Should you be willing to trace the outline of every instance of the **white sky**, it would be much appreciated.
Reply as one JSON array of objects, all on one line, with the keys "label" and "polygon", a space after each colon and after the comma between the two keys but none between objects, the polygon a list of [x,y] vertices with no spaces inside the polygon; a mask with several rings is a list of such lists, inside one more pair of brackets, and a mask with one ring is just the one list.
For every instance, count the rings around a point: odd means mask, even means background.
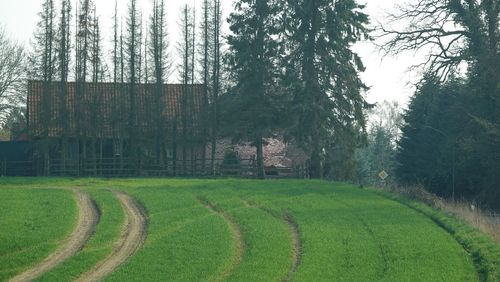
[{"label": "white sky", "polygon": [[[367,95],[368,101],[372,103],[379,102],[384,100],[397,101],[402,105],[406,105],[414,90],[412,84],[418,81],[418,74],[408,72],[408,67],[417,62],[414,54],[407,54],[401,55],[396,58],[388,57],[383,57],[372,43],[364,42],[355,46],[355,50],[360,54],[367,68],[366,72],[362,74],[363,81],[372,88]],[[38,19],[37,14],[41,8],[42,0],[0,0],[0,25],[4,26],[8,34],[19,41],[28,43],[32,36],[35,25]],[[166,0],[169,23],[171,46],[175,46],[177,36],[177,25],[180,14],[181,6],[186,3],[195,3],[200,6],[201,0]],[[102,27],[103,39],[107,41],[111,41],[112,20],[114,9],[114,0],[95,0]],[[360,0],[368,5],[366,11],[370,16],[373,23],[384,22],[384,11],[391,11],[400,0]],[[143,11],[145,21],[151,7],[152,0],[137,0]],[[222,0],[224,15],[228,15],[232,9],[233,0]],[[128,0],[118,0],[120,12],[124,17],[127,8]],[[224,30],[228,30],[227,23]],[[55,4],[60,2],[55,0]]]}]

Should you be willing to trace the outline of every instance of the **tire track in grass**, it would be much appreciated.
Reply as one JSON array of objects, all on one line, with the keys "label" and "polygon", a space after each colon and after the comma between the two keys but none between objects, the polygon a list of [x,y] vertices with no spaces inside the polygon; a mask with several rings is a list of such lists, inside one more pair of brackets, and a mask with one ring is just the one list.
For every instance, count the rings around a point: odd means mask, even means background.
[{"label": "tire track in grass", "polygon": [[221,217],[225,220],[229,227],[232,236],[236,244],[236,250],[233,259],[227,269],[222,272],[214,281],[223,281],[230,276],[230,275],[238,266],[241,262],[245,251],[245,247],[244,238],[241,229],[232,216],[218,207],[212,203],[207,199],[199,195],[195,197],[202,205],[213,213]]},{"label": "tire track in grass", "polygon": [[383,263],[382,273],[380,273],[378,279],[382,280],[387,274],[389,270],[389,264],[388,253],[386,247],[382,244],[382,240],[377,235],[374,230],[360,213],[355,210],[357,209],[348,204],[344,201],[336,198],[332,198],[340,204],[352,211],[351,212],[358,220],[361,224],[364,230],[373,238],[378,249],[380,255],[382,259]]},{"label": "tire track in grass", "polygon": [[[478,243],[466,237],[465,232],[469,233],[470,232],[460,230],[460,226],[464,226],[451,216],[447,215],[443,212],[442,216],[439,215],[440,211],[424,203],[420,203],[416,200],[413,200],[404,196],[376,190],[373,191],[380,197],[393,201],[414,211],[429,219],[440,228],[446,232],[450,236],[460,245],[471,258],[478,277],[479,281],[489,281],[488,278],[492,271],[495,273],[495,268],[491,269],[490,268],[492,264],[484,258],[481,252],[482,247],[478,248],[475,244]],[[458,222],[453,225],[452,221]]]},{"label": "tire track in grass", "polygon": [[97,207],[95,203],[88,193],[83,192],[80,190],[74,190],[79,211],[79,214],[76,227],[70,236],[65,241],[61,247],[52,254],[37,265],[26,271],[16,276],[10,280],[11,282],[28,281],[34,280],[46,272],[52,269],[72,256],[82,249],[93,234],[99,221],[100,216]]},{"label": "tire track in grass", "polygon": [[280,214],[277,212],[257,205],[246,200],[242,199],[242,201],[246,207],[251,208],[255,208],[259,209],[284,222],[288,229],[291,237],[292,243],[292,264],[289,271],[287,275],[282,281],[291,281],[299,266],[301,262],[302,242],[300,238],[300,230],[298,224],[290,213],[286,212]]},{"label": "tire track in grass", "polygon": [[99,281],[101,280],[113,272],[128,259],[136,253],[143,245],[147,236],[147,215],[143,208],[130,196],[120,191],[113,191],[114,195],[120,202],[124,211],[125,217],[125,221],[123,230],[117,243],[117,246],[109,256],[97,264],[90,270],[79,277],[76,281]]},{"label": "tire track in grass", "polygon": [[285,280],[283,281],[291,281],[293,276],[296,272],[301,262],[302,243],[300,237],[300,233],[299,226],[291,214],[285,212],[283,218],[289,229],[293,243],[293,262],[290,270]]}]

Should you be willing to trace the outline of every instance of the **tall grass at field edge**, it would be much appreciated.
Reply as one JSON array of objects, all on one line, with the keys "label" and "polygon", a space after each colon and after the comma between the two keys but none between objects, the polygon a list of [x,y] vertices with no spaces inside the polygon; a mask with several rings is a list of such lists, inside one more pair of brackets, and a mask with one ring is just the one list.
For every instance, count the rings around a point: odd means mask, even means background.
[{"label": "tall grass at field edge", "polygon": [[470,202],[449,200],[441,198],[425,190],[423,187],[419,186],[401,187],[396,186],[392,187],[383,188],[383,190],[393,193],[399,194],[403,196],[426,204],[429,206],[442,211],[464,221],[468,224],[486,234],[491,236],[497,243],[500,243],[500,221],[495,220],[491,216],[493,213],[487,211]]},{"label": "tall grass at field edge", "polygon": [[374,188],[374,192],[385,197],[396,201],[423,214],[433,220],[437,225],[441,227],[453,236],[464,248],[472,257],[479,275],[481,281],[496,282],[500,282],[500,244],[496,243],[488,236],[475,229],[460,219],[446,213],[442,210],[429,206],[429,203],[423,203],[400,194],[396,194]]}]

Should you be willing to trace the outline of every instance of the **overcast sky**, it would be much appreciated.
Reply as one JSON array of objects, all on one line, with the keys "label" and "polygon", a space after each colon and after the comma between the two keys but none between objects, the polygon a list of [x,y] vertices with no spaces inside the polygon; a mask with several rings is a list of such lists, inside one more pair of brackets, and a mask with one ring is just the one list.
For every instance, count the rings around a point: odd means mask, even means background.
[{"label": "overcast sky", "polygon": [[[417,74],[408,72],[408,67],[416,63],[414,54],[401,55],[396,58],[386,57],[379,53],[372,43],[364,42],[355,46],[355,50],[361,55],[367,68],[366,72],[362,74],[363,81],[372,88],[367,94],[368,101],[373,103],[385,100],[396,101],[405,106],[414,90],[413,83],[417,82]],[[0,0],[0,23],[13,38],[28,44],[32,36],[35,25],[38,19],[37,14],[41,8],[42,0]],[[401,4],[401,0],[361,0],[360,3],[367,3],[366,11],[370,16],[373,23],[384,22],[384,11],[391,11],[397,3]],[[181,6],[186,3],[195,3],[198,7],[202,0],[166,0],[168,13],[170,38],[174,42],[178,39],[177,30],[177,24],[179,20]],[[102,25],[104,39],[109,41],[111,37],[111,29],[114,4],[114,0],[95,0]],[[152,0],[138,0],[143,12],[145,18],[151,9]],[[234,0],[222,0],[224,13],[226,17],[231,11]],[[120,13],[125,16],[128,0],[118,0]],[[229,29],[226,23],[225,30]]]}]

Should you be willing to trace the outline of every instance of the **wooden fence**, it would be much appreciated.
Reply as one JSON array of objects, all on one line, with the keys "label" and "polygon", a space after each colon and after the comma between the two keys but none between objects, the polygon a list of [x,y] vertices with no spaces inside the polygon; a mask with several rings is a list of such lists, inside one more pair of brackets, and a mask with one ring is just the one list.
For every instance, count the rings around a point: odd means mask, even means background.
[{"label": "wooden fence", "polygon": [[[254,160],[240,160],[240,164],[224,164],[222,159],[215,159],[213,171],[211,165],[212,161],[208,159],[204,161],[199,159],[189,160],[176,160],[170,159],[160,163],[154,163],[141,160],[135,160],[120,158],[101,158],[103,159],[71,160],[66,161],[59,159],[50,159],[46,165],[49,169],[44,169],[40,163],[35,161],[12,161],[4,160],[0,162],[0,176],[50,176],[93,177],[177,177],[222,177],[255,178],[257,175],[257,169]],[[308,172],[304,166],[298,166],[294,167],[265,167],[266,178],[307,178]]]},{"label": "wooden fence", "polygon": [[33,161],[11,161],[3,160],[0,164],[0,176],[33,176],[37,173],[35,173],[35,169]]}]

